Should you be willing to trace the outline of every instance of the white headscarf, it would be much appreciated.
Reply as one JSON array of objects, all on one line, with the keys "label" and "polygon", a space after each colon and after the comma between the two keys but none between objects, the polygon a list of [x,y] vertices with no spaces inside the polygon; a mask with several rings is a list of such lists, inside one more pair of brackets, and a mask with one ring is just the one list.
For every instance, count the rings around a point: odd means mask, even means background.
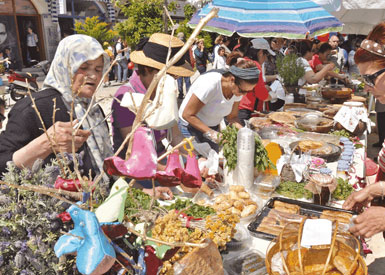
[{"label": "white headscarf", "polygon": [[[71,104],[72,98],[71,80],[81,65],[88,60],[94,60],[98,58],[102,55],[104,60],[103,73],[109,68],[109,57],[104,51],[99,42],[95,39],[87,35],[75,34],[67,37],[60,41],[48,73],[43,84],[43,88],[53,88],[61,93],[65,104],[68,109]],[[108,129],[105,122],[91,130],[91,135],[87,140],[87,144],[90,150],[94,168],[100,171],[93,171],[97,173],[103,170],[103,162],[105,158],[113,155],[111,142]],[[104,118],[99,106],[95,103],[82,125],[84,129],[90,129],[95,125],[101,122]],[[91,99],[83,98],[75,98],[75,117],[80,120],[84,115]],[[87,175],[89,171],[85,171]]]}]

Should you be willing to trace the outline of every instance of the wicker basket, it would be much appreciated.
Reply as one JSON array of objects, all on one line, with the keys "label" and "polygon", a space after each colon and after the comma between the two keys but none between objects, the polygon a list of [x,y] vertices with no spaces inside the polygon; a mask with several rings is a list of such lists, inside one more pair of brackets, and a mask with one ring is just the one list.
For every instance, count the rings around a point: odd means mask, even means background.
[{"label": "wicker basket", "polygon": [[[329,249],[322,273],[318,272],[314,273],[314,271],[310,273],[305,271],[303,260],[305,258],[301,254],[301,249],[297,249],[298,253],[298,266],[296,266],[296,271],[290,272],[288,265],[285,258],[284,251],[293,251],[293,248],[298,246],[301,241],[303,227],[306,219],[305,217],[300,224],[296,223],[288,223],[282,230],[280,234],[270,245],[267,252],[265,262],[268,274],[276,275],[272,270],[272,260],[273,256],[279,253],[282,260],[284,270],[288,275],[293,274],[300,275],[314,274],[325,275],[328,267],[333,261],[332,256],[333,252],[338,253],[335,251],[343,251],[344,254],[349,256],[353,259],[349,265],[349,269],[345,272],[343,274],[367,275],[368,273],[366,264],[360,254],[360,242],[352,235],[347,233],[341,232],[338,226],[338,220],[335,223],[331,244],[322,246],[322,249]],[[321,249],[320,246],[310,248],[307,254],[311,250]]]}]

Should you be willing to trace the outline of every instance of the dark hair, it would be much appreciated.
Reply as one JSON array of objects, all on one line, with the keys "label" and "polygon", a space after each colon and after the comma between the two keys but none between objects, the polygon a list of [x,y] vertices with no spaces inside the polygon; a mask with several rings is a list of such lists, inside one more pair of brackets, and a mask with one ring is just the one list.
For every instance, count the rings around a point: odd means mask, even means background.
[{"label": "dark hair", "polygon": [[217,53],[219,54],[219,51],[223,50],[224,52],[225,50],[226,49],[222,46],[218,47]]},{"label": "dark hair", "polygon": [[236,64],[239,58],[243,58],[243,56],[240,52],[236,51],[231,52],[228,56],[227,55],[226,64],[229,66],[231,66]]},{"label": "dark hair", "polygon": [[[254,68],[257,67],[254,61],[250,60],[248,60],[241,58],[243,59],[239,59],[235,65],[233,66],[235,66],[242,69]],[[259,77],[258,77],[254,79],[242,79],[240,78],[235,76],[235,84],[239,85],[241,80],[247,83],[253,84],[257,84],[259,80]]]},{"label": "dark hair", "polygon": [[143,76],[147,74],[147,72],[151,72],[155,70],[159,70],[158,69],[144,65],[140,64],[137,64],[138,68],[138,74]]},{"label": "dark hair", "polygon": [[6,108],[6,104],[5,99],[4,101],[1,97],[0,100],[0,106],[4,106],[2,107]]},{"label": "dark hair", "polygon": [[[354,59],[356,64],[358,64],[367,62],[371,62],[377,66],[380,67],[385,67],[385,57],[378,55],[372,53],[361,48],[358,48],[355,54]],[[366,39],[374,41],[378,43],[378,44],[385,45],[385,21],[382,21],[382,22],[376,25],[368,35]]]},{"label": "dark hair", "polygon": [[314,52],[318,54],[319,53],[323,54],[324,53],[330,50],[331,51],[333,49],[331,45],[327,42],[323,42],[318,44],[314,47],[314,49],[315,47]]},{"label": "dark hair", "polygon": [[304,57],[305,56],[307,52],[311,52],[312,50],[312,45],[311,41],[307,40],[302,40],[298,42],[296,42],[295,48],[296,46],[297,53],[300,57]]}]

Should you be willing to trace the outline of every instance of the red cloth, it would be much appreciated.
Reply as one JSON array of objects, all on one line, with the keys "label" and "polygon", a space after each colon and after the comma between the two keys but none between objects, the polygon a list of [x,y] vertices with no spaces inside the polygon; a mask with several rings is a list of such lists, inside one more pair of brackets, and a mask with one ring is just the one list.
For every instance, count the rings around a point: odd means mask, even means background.
[{"label": "red cloth", "polygon": [[312,58],[313,59],[309,61],[309,63],[311,67],[316,74],[316,71],[317,73],[316,68],[320,63],[322,66],[322,63],[319,58],[319,55],[318,54],[314,54]]},{"label": "red cloth", "polygon": [[[241,102],[240,100],[239,109],[246,109],[252,111],[254,111],[255,102],[258,97],[259,100],[257,108],[257,111],[262,111],[263,109],[263,105],[264,101],[268,99],[268,91],[265,86],[265,81],[264,83],[262,69],[259,63],[258,62],[253,60],[260,71],[259,77],[259,81],[255,87],[253,92],[250,92],[243,96]],[[249,60],[251,60],[248,58],[244,58]]]}]

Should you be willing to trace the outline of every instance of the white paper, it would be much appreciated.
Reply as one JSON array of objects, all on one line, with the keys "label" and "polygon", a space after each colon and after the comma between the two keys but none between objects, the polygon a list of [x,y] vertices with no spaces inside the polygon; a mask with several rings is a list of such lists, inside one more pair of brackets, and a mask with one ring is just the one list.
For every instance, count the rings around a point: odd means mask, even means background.
[{"label": "white paper", "polygon": [[306,247],[308,248],[313,245],[327,245],[331,244],[332,232],[332,221],[325,219],[309,219],[305,221],[302,234],[301,245],[302,247]]}]

